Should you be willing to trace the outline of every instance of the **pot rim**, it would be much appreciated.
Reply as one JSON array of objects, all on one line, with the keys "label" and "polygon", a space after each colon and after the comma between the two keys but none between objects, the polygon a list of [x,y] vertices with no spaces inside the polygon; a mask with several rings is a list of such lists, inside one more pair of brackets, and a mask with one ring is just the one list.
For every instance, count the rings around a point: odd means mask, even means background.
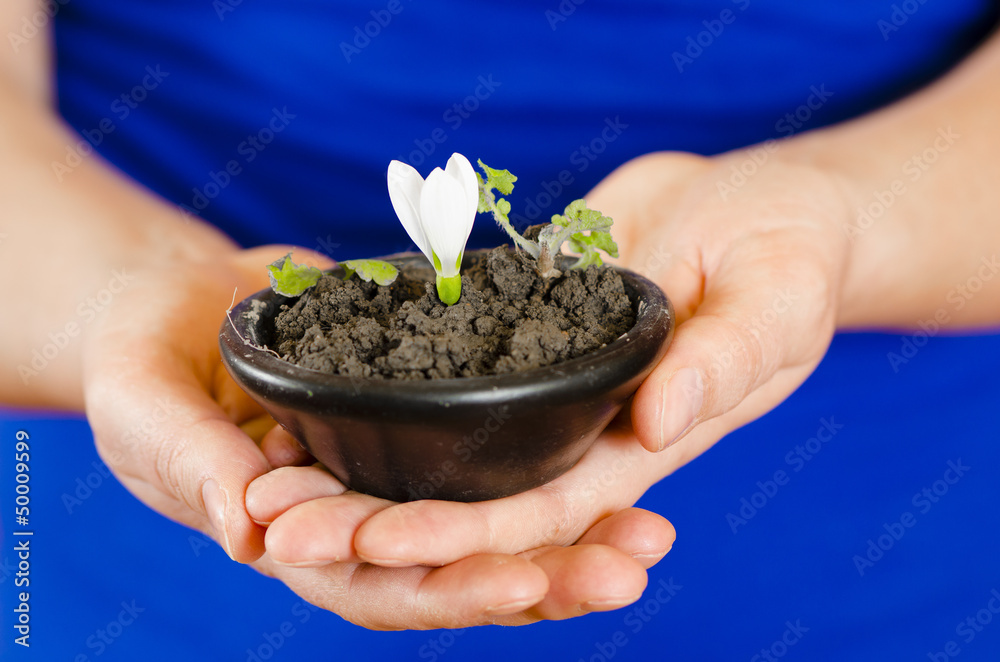
[{"label": "pot rim", "polygon": [[[539,397],[559,401],[578,401],[622,386],[657,363],[669,345],[674,331],[674,312],[671,302],[657,285],[639,274],[616,265],[608,265],[621,274],[628,293],[638,300],[635,325],[611,343],[584,355],[558,363],[519,372],[497,375],[410,380],[357,378],[321,372],[280,359],[273,352],[244,339],[254,322],[248,315],[255,301],[265,302],[269,307],[258,318],[273,319],[280,305],[294,299],[281,296],[267,288],[245,298],[229,311],[220,331],[220,349],[224,363],[243,388],[286,406],[340,406],[347,400],[354,407],[379,411],[389,404],[395,409],[427,411],[427,407],[481,406],[528,397]],[[382,259],[404,264],[424,255],[418,253],[400,253]]]}]

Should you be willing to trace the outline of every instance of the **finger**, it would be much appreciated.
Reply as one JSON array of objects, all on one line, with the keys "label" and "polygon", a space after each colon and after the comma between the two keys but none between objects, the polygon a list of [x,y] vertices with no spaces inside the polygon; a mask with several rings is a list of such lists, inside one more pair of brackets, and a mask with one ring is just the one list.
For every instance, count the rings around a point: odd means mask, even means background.
[{"label": "finger", "polygon": [[265,541],[268,553],[276,563],[297,567],[316,567],[336,562],[358,563],[362,561],[354,547],[355,534],[361,524],[378,512],[392,506],[394,502],[352,492],[339,496],[315,498],[295,506],[276,518],[268,528]]},{"label": "finger", "polygon": [[[275,424],[274,420],[268,414],[263,414],[240,423],[238,423],[238,427],[249,437],[257,443],[261,445],[267,434],[274,428]],[[239,419],[233,419],[232,416],[227,416],[232,420],[236,421]]]},{"label": "finger", "polygon": [[[647,450],[660,451],[672,445],[700,423],[720,416],[735,408],[783,367],[800,364],[816,365],[834,329],[826,271],[817,261],[804,258],[802,246],[808,235],[790,230],[754,238],[730,249],[718,264],[707,263],[701,266],[708,274],[704,293],[675,290],[682,307],[696,308],[696,314],[678,327],[672,344],[664,359],[639,388],[632,403],[632,420],[637,438]],[[663,277],[668,288],[673,279],[690,281],[690,264],[674,264]]]},{"label": "finger", "polygon": [[550,620],[561,620],[578,616],[587,613],[617,609],[639,600],[647,584],[647,575],[642,565],[626,553],[604,545],[583,544],[570,547],[549,547],[525,556],[547,573],[550,587],[544,599],[526,611],[526,617]]},{"label": "finger", "polygon": [[631,557],[647,569],[653,566],[669,552],[676,539],[676,533],[672,524],[660,515],[638,508],[629,508],[613,514],[594,525],[581,537],[577,544],[600,544],[615,548]]},{"label": "finger", "polygon": [[[87,395],[87,409],[102,456],[110,466],[130,479],[147,483],[157,490],[147,492],[144,500],[154,509],[173,512],[182,523],[201,528],[205,519],[214,531],[216,539],[230,556],[240,562],[251,562],[263,553],[263,529],[249,519],[244,506],[244,492],[250,481],[270,468],[254,441],[232,423],[212,401],[195,387],[179,388],[159,375],[155,381],[145,380],[129,370],[103,381],[103,388],[92,388]],[[193,515],[186,515],[168,502],[172,499],[184,505]],[[127,390],[118,380],[129,380],[132,388]]]},{"label": "finger", "polygon": [[313,463],[315,461],[312,457],[292,435],[279,425],[275,425],[273,419],[270,419],[272,426],[263,437],[260,444],[261,450],[273,467],[296,466]]},{"label": "finger", "polygon": [[230,556],[242,563],[258,558],[263,551],[264,530],[250,519],[245,507],[245,490],[251,481],[271,468],[255,442],[238,426],[261,414],[260,408],[241,392],[222,370],[218,347],[218,330],[236,288],[248,294],[267,283],[262,265],[279,250],[270,247],[220,256],[218,263],[190,265],[185,269],[153,269],[133,276],[134,281],[115,301],[113,307],[89,328],[84,351],[86,407],[99,452],[125,483],[150,486],[139,497],[156,510],[173,514],[178,520],[195,528],[210,528]]},{"label": "finger", "polygon": [[606,431],[573,469],[549,484],[503,499],[473,503],[426,500],[400,504],[379,512],[361,526],[355,539],[355,548],[359,556],[369,562],[390,566],[419,564],[442,565],[473,554],[486,552],[515,553],[547,545],[567,545],[577,540],[591,524],[635,502],[645,486],[656,480],[657,463],[649,461],[647,453],[635,442],[634,437],[621,431]]},{"label": "finger", "polygon": [[210,394],[213,401],[217,403],[228,419],[241,426],[248,435],[259,441],[274,424],[273,420],[258,403],[248,396],[235,382],[226,371],[215,369],[212,375]]},{"label": "finger", "polygon": [[290,568],[268,563],[261,570],[280,579],[301,596],[320,607],[334,611],[351,622],[370,629],[383,630],[457,628],[486,624],[513,618],[525,623],[522,612],[543,599],[549,587],[546,573],[534,563],[516,556],[500,555],[479,555],[466,558],[442,568],[411,567],[405,568],[386,568],[365,564],[333,564],[318,568]]},{"label": "finger", "polygon": [[[433,627],[450,627],[450,622],[481,624],[493,618],[519,613],[543,600],[550,586],[545,572],[538,564],[513,556],[491,554],[470,557],[444,567],[430,570],[422,581],[415,599]],[[394,569],[379,569],[380,574]]]},{"label": "finger", "polygon": [[246,504],[248,512],[255,521],[262,524],[269,524],[275,521],[281,514],[298,505],[311,500],[340,495],[347,491],[346,487],[326,470],[318,465],[307,467],[283,467],[275,469],[257,478],[248,486],[246,494]]},{"label": "finger", "polygon": [[[165,287],[161,281],[148,277],[132,285],[116,304],[131,311],[96,323],[85,354],[86,406],[99,451],[115,472],[135,482],[145,482],[160,492],[160,497],[147,490],[145,500],[154,510],[179,513],[179,520],[198,529],[210,524],[215,536],[230,556],[244,563],[263,553],[263,529],[251,521],[244,508],[244,492],[250,481],[270,468],[257,446],[212,397],[221,367],[218,359],[217,338],[219,320],[230,300],[219,290],[208,289],[201,298],[193,298],[181,287]],[[254,407],[239,405],[240,398],[230,398],[227,407],[251,416]],[[185,505],[190,513],[175,510],[171,500]],[[156,305],[147,305],[154,296]]]}]

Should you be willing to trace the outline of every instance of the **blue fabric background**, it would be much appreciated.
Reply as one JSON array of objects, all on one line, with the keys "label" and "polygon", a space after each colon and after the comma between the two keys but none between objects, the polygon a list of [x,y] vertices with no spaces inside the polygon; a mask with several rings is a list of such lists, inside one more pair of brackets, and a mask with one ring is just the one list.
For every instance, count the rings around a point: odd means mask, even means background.
[{"label": "blue fabric background", "polygon": [[[204,538],[153,514],[102,473],[83,421],[9,411],[0,418],[0,517],[5,531],[0,556],[2,659],[140,660],[281,660],[751,660],[795,625],[805,632],[781,657],[804,660],[924,660],[954,639],[963,661],[1000,659],[1000,613],[971,638],[958,624],[986,607],[1000,583],[998,396],[999,337],[932,339],[896,371],[886,357],[904,344],[899,335],[840,335],[816,374],[784,404],[652,489],[641,504],[669,517],[679,529],[674,551],[650,573],[650,587],[636,608],[520,629],[482,628],[463,632],[372,633],[306,607],[281,585],[234,564]],[[518,0],[489,6],[401,1],[402,10],[348,61],[341,46],[389,3],[148,1],[73,0],[57,14],[59,107],[72,126],[91,135],[109,117],[115,130],[92,140],[104,157],[170,201],[190,207],[231,159],[241,168],[200,213],[249,245],[276,240],[321,248],[341,258],[405,249],[407,240],[391,212],[383,177],[388,160],[402,157],[425,173],[457,150],[520,175],[513,208],[545,219],[627,159],[659,148],[712,153],[784,134],[780,121],[821,85],[834,94],[802,128],[839,121],[885,102],[933,78],[961,56],[995,19],[995,5],[979,0],[920,3],[898,30],[882,32],[894,9],[891,2],[762,0],[673,2],[589,0],[553,24],[559,4]],[[32,434],[33,539],[32,600],[34,628],[30,653],[12,644],[12,451],[18,428]],[[862,576],[853,560],[908,511],[916,521]],[[791,477],[735,534],[728,518],[780,469]],[[825,420],[843,426],[797,473],[785,457],[815,436]],[[679,71],[673,58],[726,10],[736,17]],[[913,496],[943,478],[951,460],[971,469],[929,508]],[[240,145],[269,124],[275,108],[296,115],[263,151]],[[94,637],[134,601],[138,618],[102,650]],[[167,73],[125,116],[122,98],[148,75],[147,67]],[[582,153],[615,120],[628,126],[591,159]],[[473,235],[478,245],[502,241],[486,222]],[[550,183],[568,169],[574,182],[560,193]],[[457,125],[455,104],[476,105]],[[80,504],[67,508],[63,495],[87,495]]]}]

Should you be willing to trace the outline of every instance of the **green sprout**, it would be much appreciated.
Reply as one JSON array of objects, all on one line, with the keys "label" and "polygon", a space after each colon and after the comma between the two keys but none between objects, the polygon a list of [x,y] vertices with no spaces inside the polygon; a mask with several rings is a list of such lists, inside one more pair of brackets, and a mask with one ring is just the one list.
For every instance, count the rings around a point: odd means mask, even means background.
[{"label": "green sprout", "polygon": [[508,201],[495,195],[494,190],[504,195],[510,195],[517,178],[507,170],[498,170],[491,168],[479,160],[479,164],[486,176],[485,180],[477,173],[480,189],[479,212],[491,212],[499,226],[511,237],[515,244],[537,260],[539,273],[544,277],[558,276],[561,272],[555,268],[555,259],[564,243],[568,242],[569,250],[581,255],[570,268],[584,268],[591,265],[600,266],[603,262],[598,250],[612,257],[618,258],[618,249],[610,234],[612,219],[595,210],[589,209],[583,199],[574,200],[565,209],[562,215],[553,215],[550,224],[543,226],[539,232],[537,241],[526,239],[513,228],[508,217],[511,207]]},{"label": "green sprout", "polygon": [[289,253],[267,266],[273,291],[280,295],[288,297],[298,297],[306,290],[316,284],[322,275],[321,269],[303,264],[296,264],[291,259],[291,251]]},{"label": "green sprout", "polygon": [[[273,292],[288,297],[298,297],[318,282],[323,273],[320,269],[303,264],[294,263],[291,259],[291,252],[267,266]],[[339,264],[345,272],[344,281],[355,274],[364,281],[369,282],[373,281],[380,286],[387,286],[394,282],[398,275],[398,269],[393,265],[386,262],[372,259],[347,260]]]},{"label": "green sprout", "polygon": [[373,281],[380,286],[386,286],[395,281],[399,273],[397,267],[387,262],[371,259],[350,260],[340,263],[345,273],[344,280],[348,280],[351,276],[355,274],[364,281],[369,282]]}]

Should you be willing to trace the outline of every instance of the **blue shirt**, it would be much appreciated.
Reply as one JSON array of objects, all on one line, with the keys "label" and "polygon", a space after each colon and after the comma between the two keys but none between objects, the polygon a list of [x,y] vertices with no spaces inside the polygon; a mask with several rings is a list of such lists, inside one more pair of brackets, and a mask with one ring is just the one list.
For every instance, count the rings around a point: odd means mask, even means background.
[{"label": "blue shirt", "polygon": [[[184,0],[132,3],[71,0],[56,15],[59,106],[63,115],[110,162],[175,205],[214,223],[246,245],[282,241],[319,249],[341,259],[406,249],[408,240],[391,211],[384,178],[388,161],[398,157],[426,173],[456,151],[519,175],[512,202],[519,226],[556,213],[627,159],[655,150],[685,150],[710,154],[848,119],[933,80],[963,56],[996,20],[996,6],[984,0],[874,2],[769,0],[571,1],[492,3]],[[653,488],[641,504],[674,520],[680,536],[671,554],[650,572],[650,586],[640,602],[626,610],[518,629],[481,628],[453,633],[371,633],[310,608],[281,585],[229,562],[215,546],[143,508],[114,481],[94,454],[85,424],[8,412],[1,421],[3,485],[14,485],[9,443],[18,428],[32,433],[38,537],[33,579],[36,649],[54,659],[357,659],[484,660],[842,660],[931,659],[994,660],[1000,657],[1000,576],[996,505],[1000,497],[996,369],[1000,337],[839,336],[815,375],[784,404]],[[0,559],[4,656],[24,653],[10,637],[16,593],[7,536]],[[498,244],[503,237],[481,219],[472,242]]]}]

